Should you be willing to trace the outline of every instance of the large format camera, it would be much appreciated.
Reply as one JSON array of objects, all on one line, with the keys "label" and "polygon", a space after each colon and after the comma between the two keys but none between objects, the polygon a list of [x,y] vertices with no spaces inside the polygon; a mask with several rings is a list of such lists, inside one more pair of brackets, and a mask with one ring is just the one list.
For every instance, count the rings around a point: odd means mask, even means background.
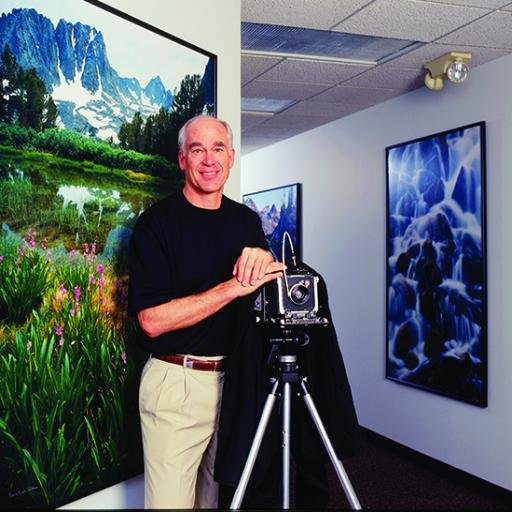
[{"label": "large format camera", "polygon": [[319,276],[311,271],[311,269],[294,266],[281,277],[264,286],[255,301],[255,308],[260,321],[281,326],[326,325],[328,320],[319,316],[319,301],[318,288]]}]

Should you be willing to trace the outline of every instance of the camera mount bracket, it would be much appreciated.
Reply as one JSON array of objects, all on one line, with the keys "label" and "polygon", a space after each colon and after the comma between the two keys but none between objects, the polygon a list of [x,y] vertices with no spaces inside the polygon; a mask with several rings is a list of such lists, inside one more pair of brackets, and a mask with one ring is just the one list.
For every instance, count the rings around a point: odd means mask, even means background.
[{"label": "camera mount bracket", "polygon": [[[279,362],[279,376],[270,378],[271,389],[267,397],[240,480],[230,506],[232,510],[240,509],[253,468],[274,406],[279,395],[282,401],[282,509],[289,509],[290,495],[290,435],[291,413],[291,385],[298,387],[298,393],[302,398],[320,436],[346,496],[353,510],[363,510],[345,470],[338,458],[306,385],[307,379],[300,374],[296,354],[278,354],[275,359]],[[284,343],[286,340],[274,340]],[[282,384],[282,393],[278,392]]]}]

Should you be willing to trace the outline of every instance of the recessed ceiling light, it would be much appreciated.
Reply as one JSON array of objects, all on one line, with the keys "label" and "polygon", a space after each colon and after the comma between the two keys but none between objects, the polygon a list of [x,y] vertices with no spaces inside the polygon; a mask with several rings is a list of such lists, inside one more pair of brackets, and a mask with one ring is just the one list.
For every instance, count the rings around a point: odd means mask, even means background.
[{"label": "recessed ceiling light", "polygon": [[241,102],[241,109],[244,114],[249,114],[272,115],[282,111],[296,103],[296,100],[281,99],[250,97],[251,98],[242,97]]},{"label": "recessed ceiling light", "polygon": [[416,41],[345,33],[341,32],[247,22],[242,22],[242,55],[264,55],[308,59],[308,60],[333,61],[363,64],[376,64],[388,61],[412,50],[424,44]]}]

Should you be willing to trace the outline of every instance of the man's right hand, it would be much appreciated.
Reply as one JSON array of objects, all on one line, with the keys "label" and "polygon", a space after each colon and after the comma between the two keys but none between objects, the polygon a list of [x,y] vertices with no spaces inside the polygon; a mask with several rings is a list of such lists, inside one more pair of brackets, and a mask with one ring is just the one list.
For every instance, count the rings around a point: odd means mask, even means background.
[{"label": "man's right hand", "polygon": [[240,282],[238,278],[234,277],[229,281],[231,286],[233,286],[234,291],[238,297],[249,295],[267,283],[282,276],[285,269],[284,263],[272,261],[268,264],[262,277],[247,284]]}]

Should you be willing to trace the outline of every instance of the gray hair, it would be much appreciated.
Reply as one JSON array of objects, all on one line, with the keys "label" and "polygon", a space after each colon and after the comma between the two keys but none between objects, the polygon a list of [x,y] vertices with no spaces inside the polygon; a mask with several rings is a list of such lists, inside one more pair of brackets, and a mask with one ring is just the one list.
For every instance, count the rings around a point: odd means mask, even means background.
[{"label": "gray hair", "polygon": [[229,149],[233,148],[233,135],[232,130],[230,126],[226,121],[222,120],[210,115],[206,114],[202,114],[195,116],[186,121],[179,131],[178,136],[178,148],[183,154],[186,149],[186,131],[189,126],[198,120],[204,118],[212,118],[219,122],[225,129],[228,137],[228,141]]}]

